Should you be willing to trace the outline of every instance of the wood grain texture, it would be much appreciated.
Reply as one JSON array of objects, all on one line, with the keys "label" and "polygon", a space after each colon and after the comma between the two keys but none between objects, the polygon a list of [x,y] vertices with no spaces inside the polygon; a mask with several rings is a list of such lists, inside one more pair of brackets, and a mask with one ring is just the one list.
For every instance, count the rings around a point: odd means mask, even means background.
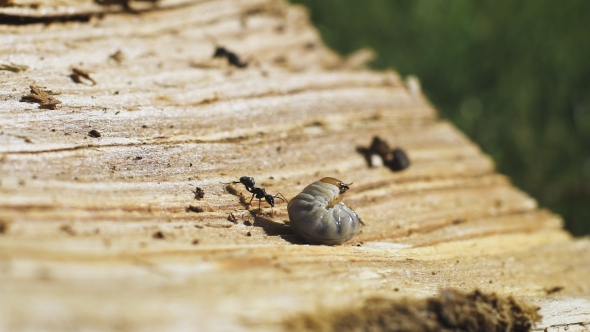
[{"label": "wood grain texture", "polygon": [[[376,295],[392,299],[429,297],[446,288],[492,292],[540,305],[543,319],[536,329],[586,329],[590,324],[590,241],[572,238],[562,230],[561,218],[537,206],[537,202],[496,172],[492,160],[450,123],[440,119],[425,97],[392,71],[377,72],[362,68],[363,53],[345,60],[325,47],[302,8],[271,0],[154,2],[139,14],[86,1],[40,2],[31,9],[23,2],[0,8],[1,15],[41,18],[50,15],[51,24],[0,25],[0,61],[29,67],[23,72],[0,70],[0,330],[249,330],[264,331],[284,329],[284,319],[319,308],[339,308]],[[247,205],[251,195],[236,181],[243,175],[251,176],[270,193],[280,192],[290,199],[312,182],[329,175],[353,184],[343,199],[365,222],[361,234],[340,247],[308,246],[289,229],[285,203],[279,201],[272,211],[266,203]],[[385,167],[368,167],[357,147],[368,146],[375,135],[406,151],[413,164],[406,170],[394,173]],[[20,101],[35,84],[62,102],[57,109],[40,109],[38,104]],[[212,59],[216,46],[225,46],[250,64],[244,70],[230,66],[225,59]],[[71,80],[72,68],[86,70],[96,82]],[[67,19],[82,12],[89,16],[87,23]],[[195,199],[195,187],[204,189],[204,199]]]}]

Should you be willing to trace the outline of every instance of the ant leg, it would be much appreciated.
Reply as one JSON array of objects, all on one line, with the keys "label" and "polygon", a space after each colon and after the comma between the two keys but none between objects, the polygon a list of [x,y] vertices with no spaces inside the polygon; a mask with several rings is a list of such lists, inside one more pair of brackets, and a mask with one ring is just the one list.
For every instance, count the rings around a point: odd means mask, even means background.
[{"label": "ant leg", "polygon": [[250,206],[253,199],[255,195],[256,194],[253,194],[250,201],[249,201],[248,205]]}]

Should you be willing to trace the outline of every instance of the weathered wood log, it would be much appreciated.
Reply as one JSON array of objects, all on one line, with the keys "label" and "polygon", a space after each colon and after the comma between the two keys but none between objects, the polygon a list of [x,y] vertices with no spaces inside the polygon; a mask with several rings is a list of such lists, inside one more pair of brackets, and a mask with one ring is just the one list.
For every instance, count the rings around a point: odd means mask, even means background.
[{"label": "weathered wood log", "polygon": [[[437,118],[436,112],[420,92],[411,88],[393,71],[375,72],[361,67],[366,53],[345,60],[325,47],[302,8],[271,0],[223,1],[171,1],[102,5],[88,1],[45,1],[33,6],[14,0],[0,10],[0,59],[5,65],[0,78],[0,330],[234,330],[329,329],[353,308],[367,318],[370,312],[401,315],[399,309],[380,311],[385,300],[422,315],[427,303],[444,304],[454,292],[445,290],[437,301],[439,290],[451,288],[470,294],[477,289],[511,308],[510,295],[530,311],[526,318],[534,320],[535,305],[543,317],[534,329],[586,329],[590,323],[590,241],[572,238],[563,230],[560,217],[538,207],[535,201],[495,171],[492,160],[452,125]],[[284,201],[271,208],[263,201],[261,211],[242,184],[231,183],[246,175],[254,177],[257,185],[291,199],[311,182],[330,175],[353,185],[343,198],[365,222],[360,234],[342,246],[309,246],[290,230]],[[368,147],[375,135],[407,152],[412,166],[398,173],[381,166],[369,167],[357,147]],[[239,69],[224,58],[212,58],[218,46],[234,53],[247,66]],[[31,86],[59,101],[47,104],[30,97]],[[374,321],[355,319],[361,326]]]}]

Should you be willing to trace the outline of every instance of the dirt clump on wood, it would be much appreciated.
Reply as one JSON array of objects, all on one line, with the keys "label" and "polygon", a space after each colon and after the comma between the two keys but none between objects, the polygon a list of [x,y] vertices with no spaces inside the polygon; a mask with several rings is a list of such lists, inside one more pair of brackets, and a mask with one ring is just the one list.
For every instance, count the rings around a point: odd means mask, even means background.
[{"label": "dirt clump on wood", "polygon": [[438,331],[530,331],[541,317],[538,313],[539,308],[516,300],[512,296],[506,297],[493,293],[487,295],[478,290],[469,293],[465,293],[451,289],[441,290],[437,297],[419,300],[404,299],[396,300],[381,298],[369,298],[361,306],[343,310],[318,309],[314,314],[307,313],[287,319],[284,323],[287,331]]},{"label": "dirt clump on wood", "polygon": [[42,90],[38,87],[30,84],[30,91],[31,93],[21,97],[20,101],[23,102],[34,103],[38,103],[40,109],[50,109],[55,110],[61,102],[57,99],[53,97],[47,92]]},{"label": "dirt clump on wood", "polygon": [[9,226],[8,222],[6,222],[2,220],[0,220],[0,234],[2,234],[7,233]]}]

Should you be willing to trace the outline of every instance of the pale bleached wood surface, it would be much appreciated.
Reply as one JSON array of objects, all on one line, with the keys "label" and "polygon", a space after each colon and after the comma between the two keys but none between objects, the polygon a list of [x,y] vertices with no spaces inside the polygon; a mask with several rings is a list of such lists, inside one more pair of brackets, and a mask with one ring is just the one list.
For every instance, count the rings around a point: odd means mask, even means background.
[{"label": "pale bleached wood surface", "polygon": [[[537,206],[536,202],[495,171],[493,162],[451,124],[441,120],[423,96],[409,89],[394,71],[376,72],[361,68],[357,60],[345,61],[324,47],[303,9],[278,1],[235,1],[161,2],[136,15],[115,6],[99,6],[90,2],[44,2],[34,8],[21,5],[0,8],[2,15],[40,18],[68,13],[88,15],[89,22],[13,25],[0,25],[0,60],[30,67],[23,72],[0,71],[0,223],[0,330],[281,330],[284,319],[318,307],[339,308],[372,296],[424,298],[448,287],[510,295],[540,306],[544,318],[537,328],[581,330],[590,324],[590,242],[586,239],[573,240],[562,228],[561,218]],[[244,175],[253,176],[267,191],[293,197],[306,185],[326,175],[354,183],[344,199],[366,223],[360,235],[341,247],[307,246],[289,229],[285,203],[278,201],[273,214],[265,203],[262,212],[244,206],[239,195],[248,195],[241,185],[227,185]],[[384,167],[369,168],[355,148],[369,145],[374,135],[406,150],[412,161],[411,168],[397,174]],[[53,111],[20,101],[32,84],[57,93],[61,106]],[[211,58],[217,44],[227,47],[251,64],[245,69],[230,68],[225,60]],[[89,71],[97,84],[75,84],[69,76],[73,67]],[[205,189],[205,199],[195,200],[195,186]],[[110,56],[119,50],[124,56],[119,63]],[[102,133],[98,139],[87,135],[93,129]],[[204,210],[200,213],[186,211],[190,205]],[[552,294],[549,290],[558,286],[564,288]]]}]

